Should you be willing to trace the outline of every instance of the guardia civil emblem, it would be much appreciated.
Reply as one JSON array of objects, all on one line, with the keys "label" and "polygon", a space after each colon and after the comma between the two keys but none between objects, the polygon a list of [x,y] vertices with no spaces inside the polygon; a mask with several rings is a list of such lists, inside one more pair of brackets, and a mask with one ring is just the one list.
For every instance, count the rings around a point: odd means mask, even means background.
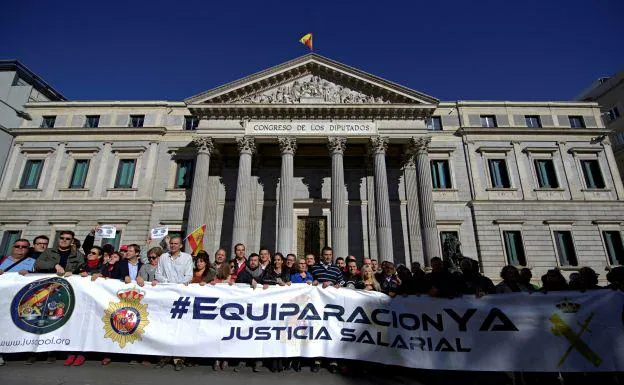
[{"label": "guardia civil emblem", "polygon": [[147,308],[148,305],[140,303],[146,293],[136,288],[129,289],[123,289],[117,292],[118,302],[111,301],[101,320],[104,322],[105,338],[109,338],[118,343],[122,349],[129,343],[133,343],[138,340],[141,340],[141,336],[144,332],[144,328],[149,324]]}]

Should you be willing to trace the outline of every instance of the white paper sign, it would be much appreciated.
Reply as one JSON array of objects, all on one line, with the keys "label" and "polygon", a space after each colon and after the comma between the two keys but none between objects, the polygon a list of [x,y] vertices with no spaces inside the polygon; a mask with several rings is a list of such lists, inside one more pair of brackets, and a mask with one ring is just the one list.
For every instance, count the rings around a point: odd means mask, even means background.
[{"label": "white paper sign", "polygon": [[163,227],[159,227],[151,229],[151,239],[159,239],[165,237],[168,233],[168,226],[161,226]]},{"label": "white paper sign", "polygon": [[98,236],[102,238],[114,238],[116,235],[116,227],[112,225],[100,225],[96,233],[96,236]]}]

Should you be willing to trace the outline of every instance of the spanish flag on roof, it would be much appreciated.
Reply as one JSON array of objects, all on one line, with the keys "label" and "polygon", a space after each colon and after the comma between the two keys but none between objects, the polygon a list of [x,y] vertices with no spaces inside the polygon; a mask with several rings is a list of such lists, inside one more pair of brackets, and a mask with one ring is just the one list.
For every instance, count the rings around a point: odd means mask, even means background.
[{"label": "spanish flag on roof", "polygon": [[196,229],[190,234],[187,237],[189,245],[192,248],[191,253],[194,257],[197,253],[197,252],[203,249],[203,239],[206,228],[206,223],[200,227]]},{"label": "spanish flag on roof", "polygon": [[303,44],[307,46],[312,52],[313,48],[313,38],[312,33],[307,33],[309,34],[304,35],[299,41]]}]

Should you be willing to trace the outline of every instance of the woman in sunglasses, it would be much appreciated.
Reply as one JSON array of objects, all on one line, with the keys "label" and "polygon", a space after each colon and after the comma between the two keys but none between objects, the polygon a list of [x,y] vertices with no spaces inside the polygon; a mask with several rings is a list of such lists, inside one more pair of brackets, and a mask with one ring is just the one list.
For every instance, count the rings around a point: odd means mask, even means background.
[{"label": "woman in sunglasses", "polygon": [[159,247],[154,247],[149,249],[147,253],[147,259],[148,263],[142,265],[141,269],[139,270],[138,275],[136,281],[139,286],[144,286],[144,282],[150,282],[154,280],[159,258],[163,254],[163,250]]}]

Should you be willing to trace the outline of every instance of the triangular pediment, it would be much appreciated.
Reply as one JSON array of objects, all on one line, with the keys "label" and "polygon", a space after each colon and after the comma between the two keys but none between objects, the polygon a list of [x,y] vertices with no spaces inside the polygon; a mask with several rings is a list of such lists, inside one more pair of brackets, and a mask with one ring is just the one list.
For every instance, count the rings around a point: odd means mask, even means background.
[{"label": "triangular pediment", "polygon": [[280,105],[299,104],[419,104],[426,105],[436,104],[440,101],[427,95],[315,54],[309,54],[189,98],[185,102],[190,105],[207,104],[276,104]]}]

